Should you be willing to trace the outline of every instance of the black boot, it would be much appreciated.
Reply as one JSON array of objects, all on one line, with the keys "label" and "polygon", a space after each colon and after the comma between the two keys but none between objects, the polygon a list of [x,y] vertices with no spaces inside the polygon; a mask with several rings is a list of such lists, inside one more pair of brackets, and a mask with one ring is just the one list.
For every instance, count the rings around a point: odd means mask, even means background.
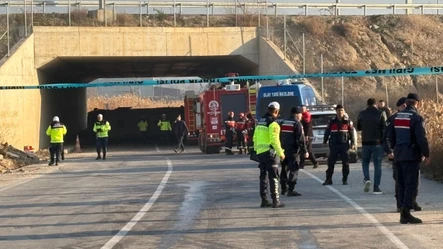
[{"label": "black boot", "polygon": [[348,181],[348,175],[343,175],[342,182],[343,185],[348,185],[347,179]]},{"label": "black boot", "polygon": [[243,154],[243,150],[241,149],[239,149],[239,154]]},{"label": "black boot", "polygon": [[287,191],[287,185],[285,184],[281,184],[281,195],[286,195]]},{"label": "black boot", "polygon": [[277,199],[273,199],[272,208],[281,208],[285,207],[285,206],[281,201]]},{"label": "black boot", "polygon": [[417,224],[422,223],[422,220],[411,215],[410,212],[409,208],[406,208],[402,207],[400,213],[401,213],[400,222],[402,224],[408,224],[406,223]]},{"label": "black boot", "polygon": [[104,152],[103,155],[103,160],[106,160],[106,152]]},{"label": "black boot", "polygon": [[422,207],[419,206],[417,202],[416,201],[413,205],[413,208],[411,208],[415,211],[422,211]]},{"label": "black boot", "polygon": [[303,195],[294,190],[290,190],[289,192],[288,190],[287,196],[300,196]]},{"label": "black boot", "polygon": [[332,177],[331,176],[327,176],[325,182],[321,185],[331,185],[334,183],[332,181]]},{"label": "black boot", "polygon": [[261,203],[260,207],[263,208],[271,207],[273,205],[265,198],[267,197],[263,198],[262,196]]},{"label": "black boot", "polygon": [[99,152],[97,153],[98,157],[97,155],[96,160],[100,160],[101,158],[101,156]]}]

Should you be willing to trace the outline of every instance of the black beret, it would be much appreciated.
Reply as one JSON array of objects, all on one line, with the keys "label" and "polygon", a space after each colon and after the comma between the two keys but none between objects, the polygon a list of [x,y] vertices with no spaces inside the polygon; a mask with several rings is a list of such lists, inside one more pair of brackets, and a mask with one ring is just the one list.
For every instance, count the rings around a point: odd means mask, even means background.
[{"label": "black beret", "polygon": [[419,94],[414,93],[410,93],[407,95],[407,99],[411,99],[415,100],[419,102],[420,100],[419,96],[417,95]]},{"label": "black beret", "polygon": [[337,110],[340,109],[344,109],[343,105],[339,104],[338,104],[335,109]]},{"label": "black beret", "polygon": [[299,114],[303,112],[302,108],[298,107],[292,107],[291,110],[291,114]]},{"label": "black beret", "polygon": [[407,98],[405,97],[400,98],[397,102],[396,105],[398,107],[404,104],[405,104]]}]

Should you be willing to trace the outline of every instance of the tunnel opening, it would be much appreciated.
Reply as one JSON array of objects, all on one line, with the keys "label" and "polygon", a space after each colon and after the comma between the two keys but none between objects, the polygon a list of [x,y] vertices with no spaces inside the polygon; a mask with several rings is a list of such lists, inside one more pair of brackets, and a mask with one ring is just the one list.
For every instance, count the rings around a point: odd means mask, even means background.
[{"label": "tunnel opening", "polygon": [[[39,84],[70,83],[87,83],[102,78],[123,78],[130,80],[144,78],[148,79],[166,77],[183,77],[196,76],[204,78],[211,78],[224,77],[225,73],[235,72],[241,75],[255,75],[258,71],[258,65],[250,60],[240,55],[229,55],[227,56],[183,56],[149,57],[138,56],[134,57],[58,57],[37,69]],[[54,116],[58,116],[61,122],[65,124],[68,130],[64,143],[74,145],[78,135],[90,138],[92,129],[91,124],[98,111],[105,114],[110,110],[98,110],[88,116],[87,105],[87,88],[78,89],[45,89],[40,90],[41,98],[41,117],[40,148],[47,148],[50,142],[46,131]],[[131,129],[123,120],[117,118],[125,115],[117,115],[110,120],[113,130],[121,132]],[[165,112],[170,113],[170,119],[180,113],[180,109],[167,111],[159,109],[158,114]],[[158,118],[157,114],[150,121],[152,126]],[[142,115],[133,110],[135,116]],[[127,136],[127,140],[131,140],[134,136]],[[116,140],[115,142],[124,142],[124,140]],[[112,131],[109,138],[112,139]],[[149,113],[158,112],[153,110]],[[124,111],[122,107],[119,111]]]}]

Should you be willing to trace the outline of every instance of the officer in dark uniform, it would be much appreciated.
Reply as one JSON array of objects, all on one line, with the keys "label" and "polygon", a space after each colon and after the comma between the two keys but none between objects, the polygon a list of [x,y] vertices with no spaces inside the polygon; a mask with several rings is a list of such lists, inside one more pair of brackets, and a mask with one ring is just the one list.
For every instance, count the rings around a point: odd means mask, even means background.
[{"label": "officer in dark uniform", "polygon": [[230,111],[229,110],[227,119],[224,121],[225,129],[225,137],[226,141],[225,146],[225,151],[226,155],[233,155],[232,148],[233,141],[235,132],[235,127],[234,112]]},{"label": "officer in dark uniform", "polygon": [[246,117],[247,117],[247,120],[245,125],[246,127],[248,138],[247,143],[247,147],[248,155],[253,149],[253,136],[256,123],[256,121],[254,117],[253,117],[251,113],[248,113]]},{"label": "officer in dark uniform", "polygon": [[243,154],[243,150],[244,152],[246,150],[245,137],[243,131],[247,130],[245,128],[246,118],[244,114],[245,113],[239,113],[239,116],[237,121],[236,122],[236,129],[237,143],[237,147],[239,150],[239,154]]},{"label": "officer in dark uniform", "polygon": [[[281,187],[281,194],[285,195],[287,192],[287,196],[300,196],[301,194],[294,189],[297,181],[299,168],[299,162],[297,162],[298,156],[306,158],[310,156],[307,151],[304,131],[303,126],[300,121],[302,117],[302,109],[294,106],[291,110],[291,117],[282,121],[281,127],[280,140],[284,150],[285,158],[281,163],[282,168],[280,181]],[[289,172],[289,178],[288,175],[288,170]]]},{"label": "officer in dark uniform", "polygon": [[345,116],[345,111],[343,106],[339,104],[336,107],[336,117],[330,120],[325,132],[323,146],[327,147],[327,143],[329,139],[330,154],[328,158],[328,168],[326,172],[326,179],[323,185],[333,185],[332,176],[334,172],[334,167],[339,155],[341,159],[343,167],[342,170],[343,175],[342,182],[343,185],[347,185],[347,179],[350,171],[349,168],[349,152],[350,148],[354,150],[355,144],[355,140],[353,130],[353,122],[349,118]]},{"label": "officer in dark uniform", "polygon": [[[388,139],[388,131],[386,128],[384,131],[383,144],[384,150],[388,156],[389,160],[393,161],[394,156],[393,151],[390,147]],[[394,161],[392,164],[393,174],[393,178],[395,182],[395,195],[397,208],[397,212],[400,212],[401,208],[401,203],[399,202],[398,193],[398,188],[397,175],[396,164]],[[398,100],[396,104],[397,110],[398,112],[402,112],[406,107],[406,97],[403,97]],[[421,211],[422,209],[418,204],[416,200],[418,193],[418,185],[417,183],[417,188],[414,195],[413,200],[413,207],[414,211]],[[396,115],[395,113],[388,118],[387,122],[387,126],[394,123],[393,122]]]},{"label": "officer in dark uniform", "polygon": [[407,95],[406,103],[407,107],[402,111],[397,113],[387,128],[390,148],[394,150],[394,160],[397,176],[399,202],[401,206],[400,213],[400,224],[415,223],[422,223],[422,220],[411,215],[409,210],[413,208],[413,201],[414,195],[417,189],[419,170],[419,163],[424,159],[427,166],[430,162],[428,141],[427,141],[423,118],[417,112],[420,100],[417,94],[411,93]]}]

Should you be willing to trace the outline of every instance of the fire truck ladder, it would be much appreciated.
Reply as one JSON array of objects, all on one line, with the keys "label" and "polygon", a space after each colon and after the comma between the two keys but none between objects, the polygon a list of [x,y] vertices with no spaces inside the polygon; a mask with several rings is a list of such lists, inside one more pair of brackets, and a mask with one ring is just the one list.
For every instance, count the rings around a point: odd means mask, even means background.
[{"label": "fire truck ladder", "polygon": [[257,89],[256,90],[257,83],[254,88],[251,88],[250,84],[249,86],[249,81],[247,82],[248,96],[249,109],[253,117],[256,113],[256,97]]}]

